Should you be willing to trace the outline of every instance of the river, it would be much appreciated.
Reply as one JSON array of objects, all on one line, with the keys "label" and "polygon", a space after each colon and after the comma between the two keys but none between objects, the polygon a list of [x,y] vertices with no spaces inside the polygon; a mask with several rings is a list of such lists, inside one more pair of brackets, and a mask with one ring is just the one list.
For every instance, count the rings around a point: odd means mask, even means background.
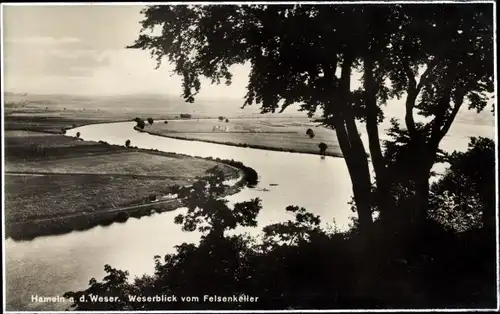
[{"label": "river", "polygon": [[[32,296],[60,296],[66,291],[84,289],[91,277],[101,280],[104,275],[103,265],[108,264],[116,268],[129,270],[131,276],[153,272],[153,256],[174,252],[174,246],[182,242],[197,242],[200,234],[183,232],[180,226],[173,223],[173,217],[184,209],[178,211],[156,214],[138,219],[132,218],[122,224],[117,223],[106,227],[99,226],[86,231],[79,231],[64,235],[40,237],[30,241],[14,241],[10,239],[5,240],[6,272],[5,288],[7,310],[25,311],[64,310],[69,303],[31,303]],[[205,157],[209,156],[237,160],[257,170],[261,179],[258,187],[253,189],[246,188],[237,194],[227,197],[231,202],[242,201],[257,197],[262,199],[263,208],[258,218],[259,228],[248,228],[244,230],[255,234],[265,225],[294,218],[284,210],[287,205],[303,206],[311,212],[321,216],[324,223],[332,223],[334,218],[338,228],[347,229],[352,215],[348,203],[352,194],[350,179],[343,159],[331,157],[322,159],[315,155],[271,151],[173,139],[155,136],[133,130],[134,122],[89,125],[69,130],[67,136],[73,136],[79,131],[83,140],[106,141],[111,144],[123,145],[128,138],[133,146]],[[467,146],[467,136],[479,135],[493,137],[493,126],[487,126],[483,131],[472,133],[465,127],[451,136],[445,138],[442,147],[464,150]]]}]

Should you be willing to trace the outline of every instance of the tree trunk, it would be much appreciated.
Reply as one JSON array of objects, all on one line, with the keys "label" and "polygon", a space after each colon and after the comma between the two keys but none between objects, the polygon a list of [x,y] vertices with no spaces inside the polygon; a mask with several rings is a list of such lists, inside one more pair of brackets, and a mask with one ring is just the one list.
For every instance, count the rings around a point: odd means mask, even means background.
[{"label": "tree trunk", "polygon": [[415,181],[415,207],[412,216],[412,223],[419,223],[423,221],[427,216],[429,201],[429,178],[428,173],[423,173],[418,176]]},{"label": "tree trunk", "polygon": [[376,196],[376,203],[380,212],[381,218],[387,221],[393,218],[395,209],[390,192],[390,184],[387,173],[387,166],[382,153],[379,136],[377,110],[377,101],[376,97],[377,91],[373,70],[374,70],[374,62],[369,51],[364,60],[364,71],[365,78],[364,83],[364,87],[366,94],[365,100],[367,113],[366,118],[366,127],[369,143],[370,155],[374,170],[377,189]]},{"label": "tree trunk", "polygon": [[372,206],[371,197],[372,196],[371,189],[370,178],[369,173],[362,168],[362,161],[354,164],[357,165],[352,169],[350,169],[350,173],[352,180],[353,188],[353,192],[357,208],[360,229],[363,233],[370,229],[373,223],[372,212],[371,204]]},{"label": "tree trunk", "polygon": [[[414,156],[417,164],[415,165],[416,169],[414,177],[415,187],[415,205],[411,217],[411,222],[414,223],[419,224],[424,221],[427,217],[429,205],[429,194],[430,186],[429,182],[431,169],[435,161],[437,150],[437,146],[431,145],[423,142],[415,146]],[[424,139],[420,139],[416,141],[424,141]]]},{"label": "tree trunk", "polygon": [[363,233],[369,229],[373,223],[371,205],[370,199],[371,195],[371,185],[369,172],[364,171],[363,163],[355,149],[351,146],[347,132],[344,124],[339,121],[335,124],[335,129],[340,146],[348,169],[352,184],[354,198],[358,215],[360,231]]},{"label": "tree trunk", "polygon": [[350,93],[351,68],[353,60],[348,52],[346,53],[342,65],[340,83],[337,90],[338,95],[335,100],[340,109],[335,125],[342,151],[348,153],[344,156],[350,174],[353,187],[353,192],[358,214],[360,232],[364,232],[370,229],[373,222],[371,204],[371,180],[366,152],[355,123],[354,116],[352,113]]},{"label": "tree trunk", "polygon": [[371,228],[373,222],[370,197],[371,197],[371,181],[366,153],[363,146],[361,139],[356,127],[353,114],[351,112],[350,84],[353,59],[349,53],[345,53],[338,85],[335,84],[335,69],[329,64],[323,64],[325,82],[329,85],[334,84],[333,91],[325,101],[330,108],[336,107],[335,110],[328,110],[336,113],[331,116],[325,116],[330,120],[330,125],[335,129],[338,141],[351,178],[354,198],[358,214],[360,231],[364,232]]}]

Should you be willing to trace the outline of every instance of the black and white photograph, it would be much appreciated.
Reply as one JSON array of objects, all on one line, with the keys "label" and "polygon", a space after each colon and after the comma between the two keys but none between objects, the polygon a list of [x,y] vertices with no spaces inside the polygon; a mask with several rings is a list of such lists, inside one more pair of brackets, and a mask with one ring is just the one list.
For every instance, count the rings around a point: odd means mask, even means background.
[{"label": "black and white photograph", "polygon": [[77,2],[71,3],[13,2],[1,3],[3,310],[7,312],[214,312],[218,311],[261,312],[333,311],[338,312],[499,310],[499,232],[497,142],[496,2],[490,1],[233,2]]}]

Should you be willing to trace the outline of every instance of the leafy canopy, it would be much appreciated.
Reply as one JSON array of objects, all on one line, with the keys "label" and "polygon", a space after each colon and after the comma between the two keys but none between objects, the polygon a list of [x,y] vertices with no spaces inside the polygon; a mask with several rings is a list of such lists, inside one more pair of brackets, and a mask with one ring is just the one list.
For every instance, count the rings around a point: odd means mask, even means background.
[{"label": "leafy canopy", "polygon": [[[324,101],[338,82],[325,79],[327,71],[335,72],[346,54],[354,55],[357,68],[363,70],[361,60],[368,57],[375,61],[374,74],[379,105],[396,95],[401,96],[409,87],[423,91],[417,107],[424,116],[435,112],[436,96],[448,88],[453,90],[453,99],[455,103],[467,95],[471,107],[481,110],[487,102],[483,92],[493,90],[492,12],[490,6],[476,5],[442,5],[436,6],[400,5],[221,5],[200,6],[194,5],[181,6],[153,5],[141,11],[145,15],[140,36],[130,48],[149,50],[160,66],[164,56],[175,65],[174,72],[183,77],[183,96],[187,102],[192,102],[201,89],[200,77],[207,77],[214,83],[231,83],[230,66],[238,64],[250,63],[251,69],[245,105],[260,104],[263,112],[274,112],[293,103],[300,103],[312,114],[319,105],[327,111],[335,109],[326,107]],[[356,117],[363,119],[365,90],[359,89],[353,95]],[[422,67],[430,69],[419,87],[414,80]],[[159,37],[148,33],[156,28],[162,29]],[[393,85],[387,87],[387,78]]]}]

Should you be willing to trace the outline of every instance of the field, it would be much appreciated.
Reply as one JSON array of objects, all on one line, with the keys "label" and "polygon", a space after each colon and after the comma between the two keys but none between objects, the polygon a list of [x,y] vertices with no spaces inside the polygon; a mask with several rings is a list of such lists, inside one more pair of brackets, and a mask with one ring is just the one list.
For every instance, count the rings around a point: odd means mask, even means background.
[{"label": "field", "polygon": [[[169,120],[167,124],[160,121],[151,125],[146,125],[144,131],[154,134],[182,139],[196,140],[233,145],[284,151],[319,154],[318,143],[323,142],[328,145],[327,155],[336,156],[342,156],[334,131],[317,125],[306,118],[294,118],[273,118],[261,119],[233,118],[226,122],[213,119]],[[308,127],[312,129],[315,135],[312,139],[307,136],[306,131]]]},{"label": "field", "polygon": [[204,160],[196,160],[186,163],[186,158],[176,158],[133,151],[124,151],[118,148],[110,148],[108,152],[104,152],[95,157],[95,154],[89,155],[53,158],[48,158],[44,160],[12,163],[7,164],[5,170],[8,172],[36,172],[43,168],[46,173],[72,174],[70,173],[91,174],[111,174],[122,175],[159,176],[164,177],[168,174],[169,177],[181,178],[183,177],[192,178],[191,173],[201,173],[210,167],[214,166],[212,162]]},{"label": "field", "polygon": [[[5,157],[5,221],[9,230],[9,223],[13,224],[48,218],[55,218],[82,213],[90,213],[144,203],[169,193],[173,185],[190,185],[198,178],[205,175],[207,170],[219,164],[213,161],[169,154],[165,154],[84,141],[60,135],[27,131],[8,130],[4,133],[6,146]],[[237,172],[234,168],[220,165],[227,175],[237,176]]]},{"label": "field", "polygon": [[[85,96],[63,95],[46,95],[5,93],[5,114],[10,115],[36,117],[57,117],[58,119],[75,120],[113,121],[130,120],[135,117],[159,119],[171,119],[183,113],[187,113],[196,118],[216,118],[221,112],[230,117],[237,117],[262,116],[256,106],[241,109],[242,100],[223,99],[219,100],[208,100],[198,99],[193,103],[187,103],[178,96],[147,94],[108,96]],[[294,112],[286,115],[298,115]]]},{"label": "field", "polygon": [[87,97],[64,95],[40,95],[5,93],[5,99],[4,114],[9,118],[5,120],[5,128],[9,130],[27,130],[51,133],[63,133],[63,129],[72,128],[93,123],[100,123],[122,121],[129,121],[136,117],[159,119],[170,119],[185,111],[192,114],[192,109],[183,105],[181,101],[175,98],[160,96],[153,96],[103,97]]},{"label": "field", "polygon": [[[171,210],[180,204],[162,202],[154,203],[150,201],[169,193],[173,185],[188,185],[204,175],[208,169],[218,165],[230,176],[238,176],[237,169],[213,161],[152,151],[148,151],[79,140],[62,135],[66,129],[93,123],[129,121],[136,117],[146,118],[151,117],[157,122],[147,127],[147,131],[183,138],[262,148],[310,153],[318,153],[317,144],[322,141],[329,145],[328,153],[333,156],[339,152],[333,131],[318,127],[310,123],[308,119],[279,116],[259,115],[248,111],[244,115],[235,104],[229,103],[206,106],[206,104],[186,104],[174,97],[157,96],[83,97],[59,95],[27,95],[6,93],[4,111],[5,165],[5,217],[7,235],[20,238],[85,229],[100,224],[107,224],[117,221],[117,213],[123,209],[132,216],[137,217],[155,211]],[[231,121],[221,123],[216,119],[218,110],[224,111]],[[188,120],[176,120],[181,113],[190,113],[194,119]],[[313,140],[306,136],[305,131],[309,127],[314,129],[316,135]],[[214,132],[213,127],[223,125],[230,129],[225,132]],[[167,125],[160,122],[163,118],[171,122]]]}]

